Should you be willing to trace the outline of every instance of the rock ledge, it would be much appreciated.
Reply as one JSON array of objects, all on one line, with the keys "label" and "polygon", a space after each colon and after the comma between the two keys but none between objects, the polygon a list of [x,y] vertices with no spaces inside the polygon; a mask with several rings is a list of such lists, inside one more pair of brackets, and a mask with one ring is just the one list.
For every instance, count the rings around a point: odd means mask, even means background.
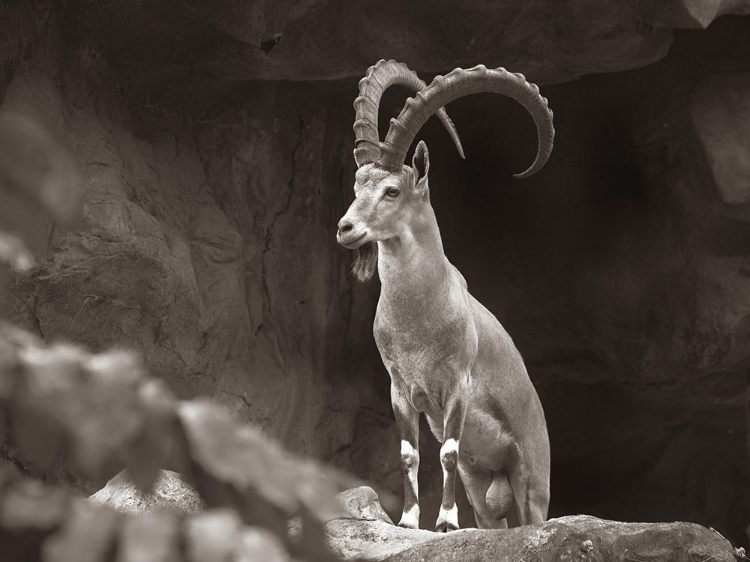
[{"label": "rock ledge", "polygon": [[562,560],[573,561],[643,560],[656,561],[693,561],[732,562],[738,559],[731,544],[717,532],[693,523],[627,523],[604,520],[584,515],[568,516],[551,520],[539,525],[503,530],[462,529],[445,535],[423,530],[408,530],[395,526],[380,505],[377,495],[370,487],[360,487],[339,494],[338,498],[344,514],[325,522],[331,548],[344,560],[404,562],[427,560],[436,562],[452,560],[474,561],[485,560],[507,561],[532,560],[541,562]]}]

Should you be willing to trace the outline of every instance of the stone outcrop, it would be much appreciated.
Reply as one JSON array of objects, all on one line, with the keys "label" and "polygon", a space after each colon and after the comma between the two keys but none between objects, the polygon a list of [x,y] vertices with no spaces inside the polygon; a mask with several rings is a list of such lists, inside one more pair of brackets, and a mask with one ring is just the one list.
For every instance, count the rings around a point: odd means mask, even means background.
[{"label": "stone outcrop", "polygon": [[371,488],[362,487],[339,494],[339,500],[346,513],[328,521],[325,527],[332,550],[344,560],[407,562],[427,560],[436,562],[457,560],[470,561],[515,561],[529,558],[541,562],[566,560],[575,561],[649,560],[656,561],[714,561],[734,562],[740,555],[727,540],[716,532],[692,523],[620,523],[583,515],[562,517],[537,525],[504,530],[463,529],[445,534],[400,528],[394,525],[379,505],[377,496]]},{"label": "stone outcrop", "polygon": [[125,471],[119,473],[107,482],[106,486],[85,500],[93,505],[108,505],[121,513],[132,514],[152,513],[161,509],[170,509],[185,515],[190,515],[198,513],[204,508],[203,502],[195,490],[183,481],[178,473],[166,470],[162,470],[150,494],[142,493],[129,478]]}]

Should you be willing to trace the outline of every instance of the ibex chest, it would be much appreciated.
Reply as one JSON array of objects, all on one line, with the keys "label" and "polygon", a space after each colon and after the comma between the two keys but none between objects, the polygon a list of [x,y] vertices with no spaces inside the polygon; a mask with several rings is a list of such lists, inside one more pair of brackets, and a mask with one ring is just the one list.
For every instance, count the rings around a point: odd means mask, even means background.
[{"label": "ibex chest", "polygon": [[391,375],[392,383],[403,389],[407,395],[413,396],[415,402],[425,402],[424,407],[417,403],[413,405],[421,410],[439,407],[442,395],[459,382],[468,378],[476,355],[476,333],[470,317],[464,314],[444,315],[440,317],[415,315],[411,320],[406,316],[396,320],[379,308],[374,325],[374,336],[384,364]]}]

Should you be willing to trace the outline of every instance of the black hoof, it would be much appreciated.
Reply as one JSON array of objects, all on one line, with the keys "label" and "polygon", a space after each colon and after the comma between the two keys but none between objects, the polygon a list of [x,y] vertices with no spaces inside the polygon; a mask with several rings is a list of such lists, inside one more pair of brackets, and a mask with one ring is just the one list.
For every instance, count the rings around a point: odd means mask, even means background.
[{"label": "black hoof", "polygon": [[447,522],[443,522],[436,525],[435,532],[442,533],[446,533],[452,531],[458,530],[458,527],[455,526]]}]

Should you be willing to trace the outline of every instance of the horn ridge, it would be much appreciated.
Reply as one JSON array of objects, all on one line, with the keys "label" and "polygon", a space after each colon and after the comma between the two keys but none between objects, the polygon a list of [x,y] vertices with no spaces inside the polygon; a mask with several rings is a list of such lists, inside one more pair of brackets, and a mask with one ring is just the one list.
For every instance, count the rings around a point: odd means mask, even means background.
[{"label": "horn ridge", "polygon": [[[427,87],[417,74],[409,69],[405,64],[392,60],[383,59],[370,67],[363,78],[359,82],[359,96],[354,100],[355,115],[355,148],[354,155],[358,166],[379,161],[382,156],[378,131],[378,115],[379,107],[382,96],[387,89],[394,85],[404,86],[415,92],[419,92]],[[463,150],[456,128],[443,108],[437,108],[435,112],[450,135],[460,155],[464,157]]]},{"label": "horn ridge", "polygon": [[531,115],[536,125],[538,137],[537,155],[531,166],[525,171],[513,177],[520,178],[528,177],[541,169],[551,153],[554,139],[553,112],[549,109],[547,100],[539,94],[539,90],[537,86],[528,82],[522,74],[513,74],[501,67],[496,69],[488,69],[482,64],[469,69],[456,69],[443,76],[436,76],[430,85],[408,101],[396,119],[402,127],[393,124],[389,129],[385,142],[381,143],[381,157],[379,162],[385,167],[396,168],[403,164],[407,152],[416,135],[410,135],[411,131],[419,131],[430,116],[438,109],[458,98],[476,93],[490,92],[503,94],[519,102]]}]

